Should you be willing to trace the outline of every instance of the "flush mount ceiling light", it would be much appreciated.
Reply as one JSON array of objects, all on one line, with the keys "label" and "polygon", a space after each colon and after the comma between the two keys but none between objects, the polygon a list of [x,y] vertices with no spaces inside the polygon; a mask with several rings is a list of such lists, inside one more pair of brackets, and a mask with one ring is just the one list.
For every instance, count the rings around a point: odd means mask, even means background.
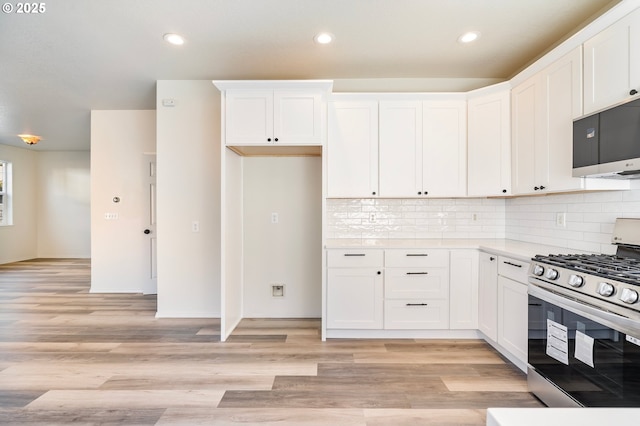
[{"label": "flush mount ceiling light", "polygon": [[471,31],[463,34],[458,38],[458,42],[463,43],[468,43],[472,42],[476,40],[480,37],[480,33],[476,31]]},{"label": "flush mount ceiling light", "polygon": [[172,33],[166,33],[168,34],[164,34],[163,39],[169,43],[173,45],[183,45],[185,41],[183,37],[178,34]]},{"label": "flush mount ceiling light", "polygon": [[319,44],[328,44],[332,42],[334,38],[334,37],[331,33],[321,32],[323,33],[319,33],[314,37],[314,41]]},{"label": "flush mount ceiling light", "polygon": [[35,135],[27,134],[19,134],[18,137],[20,137],[26,144],[31,145],[37,144],[41,139],[41,137]]}]

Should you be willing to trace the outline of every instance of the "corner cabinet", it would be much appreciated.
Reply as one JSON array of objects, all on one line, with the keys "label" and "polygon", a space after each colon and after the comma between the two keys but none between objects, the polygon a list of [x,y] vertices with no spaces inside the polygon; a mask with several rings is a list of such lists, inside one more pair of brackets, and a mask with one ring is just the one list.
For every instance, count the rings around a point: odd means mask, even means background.
[{"label": "corner cabinet", "polygon": [[286,146],[307,145],[322,145],[326,120],[326,99],[331,90],[331,82],[325,81],[215,81],[214,84],[223,91],[223,116],[225,145],[230,146],[263,145],[282,145]]}]

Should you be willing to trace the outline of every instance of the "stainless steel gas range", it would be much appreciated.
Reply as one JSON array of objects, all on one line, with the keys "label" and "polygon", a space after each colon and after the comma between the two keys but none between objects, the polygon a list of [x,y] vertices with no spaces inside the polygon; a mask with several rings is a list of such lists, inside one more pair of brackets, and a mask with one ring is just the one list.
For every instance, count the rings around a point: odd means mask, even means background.
[{"label": "stainless steel gas range", "polygon": [[640,219],[617,219],[614,229],[612,242],[618,246],[616,255],[588,254],[554,255],[538,255],[533,258],[529,271],[528,364],[528,381],[530,390],[548,406],[561,407],[575,406],[600,407],[640,407]]}]

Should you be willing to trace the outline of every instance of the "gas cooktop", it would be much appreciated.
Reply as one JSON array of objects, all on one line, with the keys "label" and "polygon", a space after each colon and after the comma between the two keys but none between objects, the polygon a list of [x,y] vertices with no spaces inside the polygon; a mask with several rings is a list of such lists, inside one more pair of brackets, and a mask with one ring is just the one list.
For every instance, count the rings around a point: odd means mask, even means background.
[{"label": "gas cooktop", "polygon": [[592,254],[573,254],[565,255],[562,254],[558,255],[536,255],[532,260],[539,262],[605,278],[608,278],[634,285],[640,285],[640,260],[633,258],[614,255]]}]

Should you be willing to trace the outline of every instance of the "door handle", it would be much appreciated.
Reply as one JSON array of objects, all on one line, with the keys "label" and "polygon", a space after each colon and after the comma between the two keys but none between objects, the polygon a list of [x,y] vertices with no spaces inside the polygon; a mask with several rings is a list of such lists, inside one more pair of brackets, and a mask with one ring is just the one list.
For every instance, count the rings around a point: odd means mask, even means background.
[{"label": "door handle", "polygon": [[142,232],[144,232],[144,234],[150,234],[151,232],[151,230],[150,229],[146,229]]}]

